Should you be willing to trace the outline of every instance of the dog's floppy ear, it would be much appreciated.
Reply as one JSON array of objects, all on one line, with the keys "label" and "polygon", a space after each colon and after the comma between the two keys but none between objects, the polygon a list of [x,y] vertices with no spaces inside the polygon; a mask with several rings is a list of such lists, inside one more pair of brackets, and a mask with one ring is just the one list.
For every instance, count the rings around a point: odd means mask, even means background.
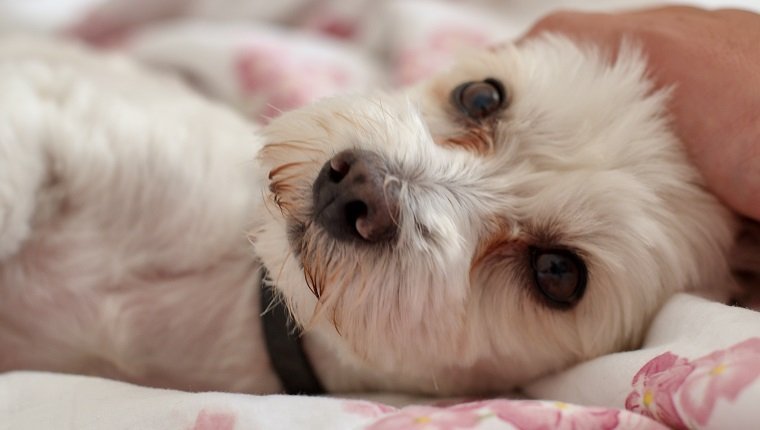
[{"label": "dog's floppy ear", "polygon": [[755,309],[760,310],[760,222],[744,218],[742,222],[734,247],[730,255],[730,259],[729,263],[735,278],[740,288],[739,294],[736,299],[737,304]]}]

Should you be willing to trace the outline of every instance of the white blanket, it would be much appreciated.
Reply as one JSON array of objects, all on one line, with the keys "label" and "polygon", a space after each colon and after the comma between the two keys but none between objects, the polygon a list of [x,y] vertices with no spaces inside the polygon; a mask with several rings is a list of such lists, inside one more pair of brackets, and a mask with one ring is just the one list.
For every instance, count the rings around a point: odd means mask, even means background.
[{"label": "white blanket", "polygon": [[[207,430],[308,428],[323,429],[663,429],[662,423],[674,428],[735,429],[757,429],[760,417],[760,312],[728,307],[683,294],[673,298],[657,317],[642,350],[604,356],[538,382],[527,388],[529,394],[548,401],[494,399],[448,405],[413,405],[398,409],[382,403],[363,400],[294,396],[257,396],[217,393],[188,393],[147,388],[96,378],[28,372],[0,375],[0,429],[182,429]],[[413,399],[389,395],[380,400],[407,403]]]}]

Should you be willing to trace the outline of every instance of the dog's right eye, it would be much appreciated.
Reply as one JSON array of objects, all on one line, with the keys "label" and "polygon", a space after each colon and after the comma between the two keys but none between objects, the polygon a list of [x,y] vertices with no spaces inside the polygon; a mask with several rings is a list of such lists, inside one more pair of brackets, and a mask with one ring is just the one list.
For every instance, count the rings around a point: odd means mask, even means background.
[{"label": "dog's right eye", "polygon": [[587,278],[587,270],[584,261],[571,251],[558,249],[551,250],[531,249],[531,262],[536,286],[543,296],[547,298],[551,304],[566,308],[580,300],[585,290]]},{"label": "dog's right eye", "polygon": [[507,105],[506,100],[507,96],[504,87],[500,81],[492,78],[488,78],[482,81],[467,82],[459,85],[452,91],[451,96],[452,103],[463,113],[471,119],[478,121],[485,119]]}]

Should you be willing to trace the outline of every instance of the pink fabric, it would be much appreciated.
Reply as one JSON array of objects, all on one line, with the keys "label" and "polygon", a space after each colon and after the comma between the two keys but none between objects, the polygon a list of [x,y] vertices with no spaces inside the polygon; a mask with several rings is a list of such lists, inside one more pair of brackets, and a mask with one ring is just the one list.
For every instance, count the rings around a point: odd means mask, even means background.
[{"label": "pink fabric", "polygon": [[351,71],[334,62],[326,61],[317,55],[310,56],[306,55],[298,56],[288,54],[288,44],[252,42],[249,46],[244,47],[237,53],[236,64],[237,78],[244,95],[254,97],[262,97],[267,100],[265,106],[257,113],[260,121],[265,122],[284,111],[296,108],[322,97],[335,94],[349,86]]},{"label": "pink fabric", "polygon": [[226,412],[212,412],[202,409],[198,414],[195,422],[191,430],[232,430],[235,428],[236,416],[235,414]]},{"label": "pink fabric", "polygon": [[444,406],[414,405],[398,409],[378,402],[322,397],[294,396],[259,396],[217,393],[193,393],[147,388],[109,380],[82,376],[28,372],[0,374],[0,416],[7,428],[65,428],[81,430],[122,429],[185,430],[302,429],[429,430],[527,430],[556,429],[591,430],[665,430],[664,426],[642,415],[616,408],[586,407],[564,403],[545,401],[495,399]]},{"label": "pink fabric", "polygon": [[707,425],[714,410],[720,402],[730,403],[735,401],[746,388],[757,382],[760,375],[760,338],[750,338],[729,348],[715,351],[705,356],[692,361],[668,352],[654,358],[649,362],[634,376],[632,384],[634,388],[626,400],[626,408],[630,410],[658,420],[677,430]]},{"label": "pink fabric", "polygon": [[459,404],[447,407],[411,406],[389,414],[364,429],[369,430],[413,429],[436,430],[474,429],[495,426],[520,430],[578,430],[587,429],[601,430],[634,429],[660,430],[665,429],[662,425],[638,415],[622,410],[611,408],[584,407],[560,402],[498,399]]},{"label": "pink fabric", "polygon": [[[231,32],[217,21],[192,20],[187,22],[206,23],[189,32],[180,25],[183,21],[166,21],[167,25],[161,26],[162,20],[194,15],[193,8],[186,2],[175,0],[156,0],[151,8],[142,8],[143,13],[131,13],[133,8],[126,0],[112,0],[67,31],[98,45],[126,50],[165,70],[176,70],[180,76],[190,77],[205,93],[238,106],[254,121],[264,123],[283,112],[331,95],[394,85],[408,85],[425,78],[450,64],[457,55],[505,38],[511,27],[501,24],[484,25],[482,11],[475,13],[456,4],[412,1],[404,2],[358,0],[350,3],[340,1],[322,0],[319,7],[300,7],[308,1],[294,1],[294,16],[281,16],[277,19],[290,24],[279,27],[252,25],[243,32]],[[271,16],[266,2],[249,4],[247,15],[252,18]],[[197,61],[201,54],[212,54],[215,61]],[[228,88],[232,83],[237,89],[234,95],[219,88]],[[381,41],[382,46],[372,46],[372,39]],[[213,52],[209,52],[209,40],[213,40]],[[382,56],[373,55],[376,50],[384,52]],[[146,25],[147,31],[141,31],[140,24]]]},{"label": "pink fabric", "polygon": [[626,400],[626,408],[658,420],[676,428],[684,428],[683,424],[673,402],[672,395],[682,384],[693,369],[693,365],[686,360],[668,352],[655,358],[648,363],[634,376],[633,385],[635,389]]},{"label": "pink fabric", "polygon": [[494,40],[486,32],[470,26],[460,26],[454,23],[441,23],[440,27],[435,28],[414,46],[402,49],[398,52],[395,64],[394,81],[400,85],[408,85],[429,77],[449,64],[456,53],[465,51],[469,48],[483,47]]}]

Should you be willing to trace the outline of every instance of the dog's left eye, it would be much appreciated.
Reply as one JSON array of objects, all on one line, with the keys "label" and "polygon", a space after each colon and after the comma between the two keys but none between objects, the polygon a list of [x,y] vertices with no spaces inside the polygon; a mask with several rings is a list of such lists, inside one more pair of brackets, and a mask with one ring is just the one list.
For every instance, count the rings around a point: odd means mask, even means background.
[{"label": "dog's left eye", "polygon": [[582,296],[585,290],[587,278],[587,270],[583,260],[574,253],[567,250],[549,250],[531,249],[531,262],[536,286],[539,290],[551,303],[560,307],[567,307],[577,302]]},{"label": "dog's left eye", "polygon": [[452,103],[469,118],[478,121],[488,117],[502,108],[506,105],[506,95],[504,87],[497,79],[488,78],[482,81],[467,82],[459,85],[452,91],[451,96]]}]

